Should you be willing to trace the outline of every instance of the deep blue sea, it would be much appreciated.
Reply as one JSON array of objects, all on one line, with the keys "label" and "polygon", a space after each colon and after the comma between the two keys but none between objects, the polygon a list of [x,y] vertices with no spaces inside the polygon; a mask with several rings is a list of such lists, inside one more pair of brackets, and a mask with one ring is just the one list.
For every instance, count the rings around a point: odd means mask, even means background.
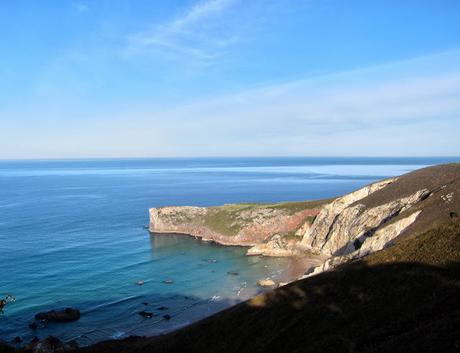
[{"label": "deep blue sea", "polygon": [[[37,336],[41,338],[51,334],[65,340],[76,339],[82,344],[131,335],[154,335],[185,325],[257,293],[256,281],[267,276],[281,278],[292,265],[292,260],[244,256],[245,249],[237,247],[224,247],[200,242],[191,237],[172,235],[151,236],[146,229],[149,207],[172,205],[194,205],[205,206],[244,202],[274,202],[326,198],[340,195],[382,178],[401,174],[425,166],[459,160],[454,158],[220,158],[178,159],[87,160],[57,161],[0,161],[0,297],[10,294],[16,297],[16,302],[8,305],[0,320],[0,339],[9,340],[18,335],[27,340]],[[27,328],[36,312],[67,306],[77,306],[83,314],[79,321],[63,324],[40,323],[37,331]],[[155,312],[154,318],[146,319],[136,313],[141,310]],[[227,271],[237,271],[239,276],[229,276]],[[162,283],[167,278],[173,279],[173,284]],[[163,320],[163,314],[170,314],[171,320]],[[146,283],[142,286],[134,284],[140,280]],[[157,310],[161,306],[168,307],[163,311]]]}]

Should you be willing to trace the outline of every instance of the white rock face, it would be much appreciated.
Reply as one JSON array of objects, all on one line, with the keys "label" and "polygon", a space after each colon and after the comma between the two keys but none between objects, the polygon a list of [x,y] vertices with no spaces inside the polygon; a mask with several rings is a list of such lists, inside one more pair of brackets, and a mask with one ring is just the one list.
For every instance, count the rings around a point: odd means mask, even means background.
[{"label": "white rock face", "polygon": [[257,285],[259,285],[261,287],[273,287],[275,286],[275,282],[271,279],[269,278],[265,278],[267,279],[262,279],[257,281]]},{"label": "white rock face", "polygon": [[203,207],[185,206],[170,206],[172,207],[152,208],[149,211],[150,219],[149,230],[152,232],[162,232],[165,228],[172,232],[181,230],[177,225],[185,222],[198,216],[202,216],[206,214],[207,209]]},{"label": "white rock face", "polygon": [[270,238],[268,242],[264,243],[258,244],[248,249],[246,255],[250,256],[254,255],[258,255],[278,257],[287,257],[296,255],[300,254],[299,250],[296,245],[298,244],[296,240],[289,241],[285,239],[279,234],[276,234]]},{"label": "white rock face", "polygon": [[320,252],[323,245],[326,241],[329,233],[329,229],[333,224],[337,216],[352,204],[360,200],[394,182],[397,178],[393,178],[372,184],[337,199],[324,207],[316,218],[312,226],[307,228],[302,240],[301,245],[314,251]]},{"label": "white rock face", "polygon": [[358,198],[376,191],[387,185],[393,181],[384,181],[386,182],[371,185],[351,194],[344,196],[345,200],[340,199],[329,204],[318,216],[309,231],[307,231],[302,240],[302,246],[314,252],[331,256],[341,256],[349,254],[353,252],[362,245],[367,238],[372,235],[383,225],[389,220],[413,206],[430,194],[427,189],[420,190],[409,196],[392,201],[375,207],[369,208],[362,204],[356,204],[352,205]]},{"label": "white rock face", "polygon": [[371,237],[365,239],[360,249],[343,256],[335,256],[328,259],[322,264],[316,267],[310,272],[304,275],[302,278],[307,278],[332,269],[349,261],[354,260],[383,249],[391,245],[392,241],[397,237],[409,226],[413,223],[421,212],[420,210],[410,215],[393,223],[381,228]]},{"label": "white rock face", "polygon": [[383,228],[376,231],[373,236],[365,239],[360,249],[356,251],[356,256],[361,257],[369,254],[383,249],[389,246],[395,238],[401,234],[405,229],[413,223],[421,212],[420,210],[415,212],[409,216],[398,221],[388,225]]}]

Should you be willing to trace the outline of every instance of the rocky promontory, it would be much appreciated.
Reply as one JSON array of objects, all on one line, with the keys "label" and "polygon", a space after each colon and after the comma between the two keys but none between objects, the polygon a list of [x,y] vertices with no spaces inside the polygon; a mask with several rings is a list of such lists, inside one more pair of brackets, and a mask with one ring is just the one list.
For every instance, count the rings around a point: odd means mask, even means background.
[{"label": "rocky promontory", "polygon": [[151,208],[149,230],[153,233],[176,233],[189,235],[199,238],[204,241],[211,241],[222,245],[245,246],[251,247],[248,251],[248,255],[289,256],[298,254],[301,250],[298,245],[302,239],[302,235],[320,212],[323,206],[331,200],[319,200],[321,201],[290,202],[275,204],[235,204],[213,207],[199,207],[187,206]]},{"label": "rocky promontory", "polygon": [[323,263],[307,273],[306,276],[310,276],[383,249],[393,244],[397,238],[429,229],[434,225],[444,224],[454,217],[458,217],[460,180],[460,164],[449,164],[421,169],[401,176],[380,181],[366,186],[358,190],[332,200],[326,200],[283,203],[270,205],[254,204],[227,205],[215,207],[163,207],[150,209],[150,232],[155,233],[178,233],[191,235],[206,241],[212,241],[225,245],[249,246],[248,255],[282,256],[304,255],[311,256],[321,256],[325,259]]}]

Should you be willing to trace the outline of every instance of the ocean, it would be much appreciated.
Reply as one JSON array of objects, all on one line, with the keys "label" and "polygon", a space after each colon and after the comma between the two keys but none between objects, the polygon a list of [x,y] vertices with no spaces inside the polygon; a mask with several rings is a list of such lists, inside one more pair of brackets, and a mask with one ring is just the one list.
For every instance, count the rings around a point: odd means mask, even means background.
[{"label": "ocean", "polygon": [[[220,246],[201,242],[191,237],[176,235],[150,235],[147,229],[149,208],[170,205],[189,205],[206,206],[245,202],[267,203],[326,198],[338,196],[380,179],[401,174],[426,166],[460,160],[452,158],[175,158],[165,159],[63,160],[59,161],[0,161],[0,299],[10,293],[16,298],[16,302],[8,304],[0,318],[0,339],[10,341],[17,335],[28,341],[35,336],[43,338],[51,334],[65,340],[76,339],[82,346],[110,338],[120,338],[132,335],[153,335],[166,332],[188,324],[259,293],[256,280],[267,277],[282,277],[295,260],[244,256],[245,248]],[[28,327],[37,312],[70,306],[80,308],[82,315],[79,321],[64,324],[41,323],[35,332]],[[137,314],[143,309],[155,314],[150,320]],[[171,315],[170,321],[163,318],[164,314]],[[162,283],[166,279],[171,279],[173,284]],[[239,275],[227,275],[233,270]],[[145,285],[136,285],[141,279]]]}]

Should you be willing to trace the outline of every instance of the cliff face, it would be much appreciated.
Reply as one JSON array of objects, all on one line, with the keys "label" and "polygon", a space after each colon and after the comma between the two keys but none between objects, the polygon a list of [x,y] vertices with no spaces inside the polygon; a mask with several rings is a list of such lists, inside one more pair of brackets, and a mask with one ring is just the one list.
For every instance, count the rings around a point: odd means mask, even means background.
[{"label": "cliff face", "polygon": [[[316,201],[314,202],[284,203],[272,205],[244,204],[238,205],[227,205],[216,207],[193,207],[187,206],[154,208],[150,209],[150,221],[149,230],[153,233],[180,233],[194,236],[206,241],[213,241],[225,245],[253,246],[267,244],[264,250],[257,251],[253,250],[250,254],[260,254],[276,256],[285,256],[292,255],[297,251],[293,246],[301,240],[300,235],[295,235],[296,231],[308,224],[319,212],[321,207],[326,201]],[[269,253],[272,248],[274,253]]]},{"label": "cliff face", "polygon": [[362,210],[362,206],[358,205],[354,207],[349,207],[356,202],[366,197],[372,193],[383,188],[394,181],[396,179],[390,179],[367,186],[337,199],[323,208],[315,220],[312,226],[307,229],[303,236],[302,245],[317,252],[323,252],[331,256],[334,251],[339,249],[337,245],[345,242],[345,237],[341,240],[336,236],[332,236],[344,230],[350,233],[351,229],[347,229],[349,225],[350,221],[354,220]]},{"label": "cliff face", "polygon": [[320,252],[327,255],[345,255],[359,248],[366,239],[371,236],[383,225],[394,217],[410,208],[425,198],[429,196],[430,192],[426,189],[422,189],[417,191],[411,195],[380,205],[369,208],[361,203],[354,203],[337,211],[333,202],[320,213],[310,229],[304,235],[302,244],[316,252]]},{"label": "cliff face", "polygon": [[457,212],[460,206],[459,192],[460,188],[460,164],[453,164],[422,169],[396,178],[373,184],[340,198],[325,206],[319,214],[312,225],[304,232],[301,245],[312,252],[329,256],[328,260],[308,273],[309,276],[328,270],[346,262],[350,261],[383,249],[394,243],[396,238],[432,228],[436,225],[447,223],[454,217],[458,217]]},{"label": "cliff face", "polygon": [[182,233],[226,245],[252,246],[247,255],[288,256],[306,254],[316,254],[329,258],[314,273],[328,269],[339,264],[380,250],[392,244],[395,239],[405,234],[417,233],[448,222],[453,217],[458,217],[460,205],[459,197],[460,181],[460,163],[426,168],[395,178],[385,180],[367,186],[334,200],[328,200],[268,205],[246,204],[204,208],[200,207],[170,207],[154,208],[150,210],[150,231],[154,233]]}]

